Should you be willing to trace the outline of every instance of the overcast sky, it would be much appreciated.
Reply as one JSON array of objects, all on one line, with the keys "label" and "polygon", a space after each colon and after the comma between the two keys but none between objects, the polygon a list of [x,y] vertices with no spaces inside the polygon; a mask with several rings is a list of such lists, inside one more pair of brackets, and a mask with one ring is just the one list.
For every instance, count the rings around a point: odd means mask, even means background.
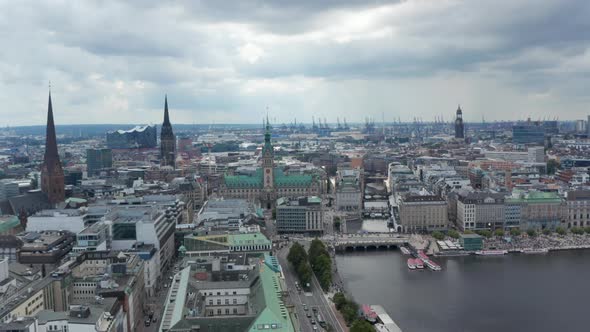
[{"label": "overcast sky", "polygon": [[410,120],[415,116],[431,122],[438,115],[449,121],[460,103],[467,121],[519,120],[527,117],[571,119],[584,118],[590,113],[590,1],[584,0],[373,1],[292,0],[276,1],[136,1],[125,4],[120,1],[0,1],[0,125],[40,125],[45,123],[48,82],[51,81],[54,111],[57,124],[104,123],[161,123],[164,95],[168,94],[172,123],[260,123],[267,110],[275,122],[311,122],[312,116],[326,118],[333,123],[338,116],[352,122],[372,115],[377,121]]}]

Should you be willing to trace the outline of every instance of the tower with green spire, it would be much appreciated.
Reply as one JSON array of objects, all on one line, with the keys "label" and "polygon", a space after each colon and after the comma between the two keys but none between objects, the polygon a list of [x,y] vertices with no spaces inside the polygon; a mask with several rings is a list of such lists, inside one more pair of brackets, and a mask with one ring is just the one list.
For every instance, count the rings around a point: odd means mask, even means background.
[{"label": "tower with green spire", "polygon": [[269,121],[267,115],[266,123],[264,139],[264,145],[262,151],[262,163],[264,178],[264,189],[268,189],[272,190],[274,186],[274,150],[271,141],[271,130]]}]

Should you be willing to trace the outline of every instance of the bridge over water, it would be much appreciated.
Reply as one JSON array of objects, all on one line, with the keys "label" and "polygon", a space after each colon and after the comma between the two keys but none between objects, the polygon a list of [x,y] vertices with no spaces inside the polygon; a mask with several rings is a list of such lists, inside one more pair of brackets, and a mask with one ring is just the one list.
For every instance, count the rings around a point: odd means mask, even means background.
[{"label": "bridge over water", "polygon": [[359,236],[336,238],[332,243],[336,251],[358,250],[381,249],[386,249],[395,248],[410,243],[410,237],[408,236],[398,235],[400,236]]}]

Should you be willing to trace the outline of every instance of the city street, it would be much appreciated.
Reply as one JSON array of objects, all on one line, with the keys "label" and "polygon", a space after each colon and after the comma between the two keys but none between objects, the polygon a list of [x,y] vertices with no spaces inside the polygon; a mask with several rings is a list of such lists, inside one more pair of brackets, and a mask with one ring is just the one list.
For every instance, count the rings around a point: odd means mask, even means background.
[{"label": "city street", "polygon": [[139,331],[152,332],[158,331],[162,320],[162,315],[164,308],[169,289],[164,287],[164,283],[169,285],[171,283],[170,276],[174,276],[174,272],[173,268],[177,265],[173,265],[168,272],[163,275],[162,281],[159,289],[154,297],[150,297],[146,299],[148,306],[154,313],[153,317],[157,317],[157,321],[155,323],[151,322],[150,326],[145,326],[145,322],[149,315],[144,315],[141,325],[141,329],[138,329]]},{"label": "city street", "polygon": [[[311,319],[306,317],[306,312],[303,307],[303,304],[306,304],[309,311],[312,315],[312,318],[317,321],[317,317],[313,317],[312,307],[317,307],[319,313],[323,318],[327,324],[331,325],[335,331],[348,331],[337,318],[324,295],[316,278],[313,276],[311,287],[309,293],[302,292],[298,292],[295,282],[298,281],[297,276],[292,267],[287,260],[287,256],[289,251],[290,245],[279,250],[277,256],[283,269],[290,297],[289,304],[295,305],[296,314],[300,325],[301,331],[313,331]],[[318,324],[318,329],[323,330],[321,329]]]}]

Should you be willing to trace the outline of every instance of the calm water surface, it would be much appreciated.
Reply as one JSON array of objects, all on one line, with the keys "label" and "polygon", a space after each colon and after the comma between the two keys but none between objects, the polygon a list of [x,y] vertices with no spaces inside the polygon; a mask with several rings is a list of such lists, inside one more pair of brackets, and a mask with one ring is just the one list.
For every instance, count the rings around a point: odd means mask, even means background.
[{"label": "calm water surface", "polygon": [[348,253],[336,256],[337,265],[346,289],[359,304],[381,304],[404,332],[445,332],[474,331],[478,332],[519,331],[549,332],[590,331],[590,251],[574,251],[536,255],[508,255],[500,257],[468,257],[434,258],[443,268],[441,272],[423,271],[410,271],[405,264],[408,256],[404,256],[398,251],[371,251]]}]

